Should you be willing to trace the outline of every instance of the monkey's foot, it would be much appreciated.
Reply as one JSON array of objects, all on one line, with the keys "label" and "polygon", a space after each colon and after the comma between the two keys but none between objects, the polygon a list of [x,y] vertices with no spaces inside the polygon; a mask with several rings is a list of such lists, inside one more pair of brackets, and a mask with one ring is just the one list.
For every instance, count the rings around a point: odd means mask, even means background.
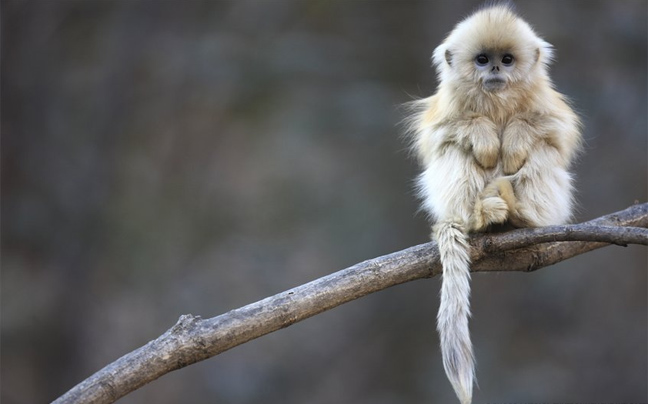
[{"label": "monkey's foot", "polygon": [[505,177],[501,177],[492,181],[484,190],[481,195],[484,198],[492,197],[496,196],[504,200],[508,207],[508,215],[507,219],[511,225],[518,228],[521,227],[529,227],[529,224],[522,217],[521,212],[519,209],[519,204],[515,195],[513,187],[509,178]]},{"label": "monkey's foot", "polygon": [[471,223],[471,230],[476,231],[481,231],[492,224],[503,223],[508,219],[509,209],[507,202],[502,198],[498,196],[489,196],[476,202]]},{"label": "monkey's foot", "polygon": [[505,177],[499,177],[492,181],[488,185],[481,194],[481,198],[494,197],[499,197],[503,199],[508,205],[510,210],[514,210],[517,202],[514,192],[513,187],[509,179]]}]

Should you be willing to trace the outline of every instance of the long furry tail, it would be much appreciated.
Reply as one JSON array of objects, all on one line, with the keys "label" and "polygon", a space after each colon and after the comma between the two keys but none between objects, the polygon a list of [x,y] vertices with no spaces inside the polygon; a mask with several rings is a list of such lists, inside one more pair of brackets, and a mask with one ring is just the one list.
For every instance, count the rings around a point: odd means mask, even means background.
[{"label": "long furry tail", "polygon": [[470,266],[469,245],[467,239],[467,233],[459,223],[451,221],[437,223],[434,229],[434,235],[438,243],[443,270],[440,307],[437,318],[437,328],[440,335],[441,348],[445,372],[462,404],[470,404],[472,400],[472,393],[475,370],[473,351],[469,333],[468,322],[470,315]]}]

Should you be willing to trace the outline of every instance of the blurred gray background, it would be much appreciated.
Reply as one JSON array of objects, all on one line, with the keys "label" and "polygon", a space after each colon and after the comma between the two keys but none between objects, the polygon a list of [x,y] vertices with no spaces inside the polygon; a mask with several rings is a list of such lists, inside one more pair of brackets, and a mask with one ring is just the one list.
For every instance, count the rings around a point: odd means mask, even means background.
[{"label": "blurred gray background", "polygon": [[[402,103],[434,92],[437,81],[428,56],[457,21],[481,3],[477,1],[394,1],[2,0],[2,404],[49,402],[95,371],[164,332],[185,312],[209,318],[365,260],[427,241],[428,226],[413,194],[412,180],[418,171],[401,138]],[[476,403],[647,402],[647,255],[643,247],[609,247],[533,273],[475,274],[472,329],[478,363]],[[441,366],[434,323],[438,302],[439,278],[398,286],[348,304],[163,377],[121,400],[125,403],[454,403],[455,398]],[[580,222],[647,200],[647,1],[516,1],[517,8],[558,51],[552,74],[557,87],[574,101],[585,122],[586,149],[576,166]]]}]

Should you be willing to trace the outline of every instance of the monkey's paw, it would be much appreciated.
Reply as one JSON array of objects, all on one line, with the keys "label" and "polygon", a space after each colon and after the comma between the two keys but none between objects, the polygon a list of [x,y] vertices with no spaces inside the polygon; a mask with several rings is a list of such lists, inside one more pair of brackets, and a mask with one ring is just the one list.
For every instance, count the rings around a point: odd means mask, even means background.
[{"label": "monkey's paw", "polygon": [[489,197],[500,197],[508,203],[510,207],[514,206],[515,202],[515,197],[513,187],[510,178],[504,177],[498,177],[491,181],[484,189],[481,194],[482,199]]},{"label": "monkey's paw", "polygon": [[523,151],[516,151],[504,149],[502,152],[502,169],[505,175],[511,175],[517,173],[520,169],[526,162],[527,153]]},{"label": "monkey's paw", "polygon": [[482,213],[485,220],[488,224],[501,223],[505,222],[507,220],[509,208],[505,200],[500,197],[487,197],[482,202]]},{"label": "monkey's paw", "polygon": [[472,230],[477,231],[482,231],[491,224],[504,223],[508,218],[509,210],[508,205],[505,200],[497,196],[492,196],[477,201],[474,211],[472,221]]},{"label": "monkey's paw", "polygon": [[481,167],[488,169],[493,168],[497,165],[500,149],[500,143],[497,137],[485,136],[473,140],[472,150],[475,158]]},{"label": "monkey's paw", "polygon": [[487,169],[494,168],[497,164],[499,156],[501,143],[494,123],[490,120],[484,117],[477,117],[470,120],[468,125],[461,130],[468,136],[466,138],[468,142],[469,150],[473,155],[479,165]]}]

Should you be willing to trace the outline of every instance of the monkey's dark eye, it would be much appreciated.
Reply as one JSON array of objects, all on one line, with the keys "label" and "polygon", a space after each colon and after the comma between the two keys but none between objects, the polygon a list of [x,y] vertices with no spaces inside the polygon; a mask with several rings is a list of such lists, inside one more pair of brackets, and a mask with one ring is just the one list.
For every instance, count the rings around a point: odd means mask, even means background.
[{"label": "monkey's dark eye", "polygon": [[489,61],[488,57],[486,56],[487,55],[481,54],[477,56],[475,60],[478,65],[482,66],[486,65]]},{"label": "monkey's dark eye", "polygon": [[514,59],[512,55],[508,54],[505,54],[502,58],[502,63],[505,65],[510,65],[512,64]]}]

